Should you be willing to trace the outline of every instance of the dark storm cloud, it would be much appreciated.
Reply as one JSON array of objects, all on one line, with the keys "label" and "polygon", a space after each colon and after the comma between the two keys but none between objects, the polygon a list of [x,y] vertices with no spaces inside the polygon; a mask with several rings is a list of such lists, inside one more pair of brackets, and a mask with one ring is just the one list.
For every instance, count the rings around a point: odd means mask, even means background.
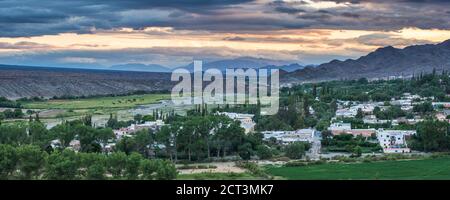
[{"label": "dark storm cloud", "polygon": [[191,63],[193,58],[200,59],[220,59],[240,57],[251,56],[256,52],[260,55],[272,56],[280,54],[298,54],[298,52],[280,52],[261,50],[255,50],[250,52],[223,47],[156,47],[152,48],[131,48],[112,50],[71,50],[49,51],[41,51],[28,53],[8,54],[0,54],[0,63],[4,64],[19,65],[49,66],[52,67],[105,67],[121,63],[156,63],[171,67],[177,67]]},{"label": "dark storm cloud", "polygon": [[359,14],[347,12],[345,12],[341,14],[343,17],[356,18],[358,18],[362,15]]},{"label": "dark storm cloud", "polygon": [[254,0],[185,0],[181,1],[177,0],[132,0],[120,1],[98,0],[67,0],[63,1],[47,0],[0,0],[0,37],[30,36],[68,32],[84,33],[89,31],[94,27],[98,29],[106,29],[118,27],[128,27],[127,20],[120,12],[132,12],[138,10],[166,10],[171,12],[167,19],[162,20],[154,19],[151,12],[147,13],[146,19],[142,19],[135,23],[143,26],[165,24],[172,18],[183,17],[187,13],[211,14],[220,9],[244,3],[252,2]]},{"label": "dark storm cloud", "polygon": [[[331,1],[339,3],[351,3],[355,4],[362,3],[368,3],[366,2],[375,3],[385,2],[398,3],[446,3],[449,1],[447,0],[328,0],[326,1]],[[325,0],[313,0],[316,2],[320,2]]]},{"label": "dark storm cloud", "polygon": [[423,44],[428,44],[431,42],[427,40],[408,39],[400,38],[397,36],[391,34],[385,33],[375,33],[377,34],[372,34],[361,36],[357,38],[356,37],[356,41],[362,44],[379,47],[382,46],[407,46],[411,44],[418,44],[416,45]]},{"label": "dark storm cloud", "polygon": [[[434,28],[439,29],[450,29],[450,18],[447,14],[450,1],[446,0],[331,0],[325,1],[315,0],[316,3],[323,2],[336,2],[339,6],[318,9],[314,7],[313,3],[302,1],[277,1],[277,3],[271,3],[267,4],[275,12],[292,15],[298,19],[302,19],[315,22],[308,27],[317,28],[336,28],[349,29],[372,30],[396,30],[408,27],[414,27],[426,29]],[[293,10],[300,9],[305,12],[283,12],[283,10]],[[372,4],[369,6],[365,5],[368,3]]]},{"label": "dark storm cloud", "polygon": [[[202,30],[220,32],[248,32],[305,28],[324,28],[395,30],[408,27],[450,29],[450,18],[448,11],[449,1],[444,0],[329,0],[339,3],[348,3],[343,7],[316,9],[309,7],[308,1],[287,1],[278,0],[267,3],[251,0],[123,0],[119,1],[103,0],[67,0],[63,1],[49,0],[0,0],[0,37],[11,37],[45,35],[71,32],[76,33],[88,33],[94,30],[106,30],[125,27],[136,29],[140,29],[151,26],[173,27],[175,29]],[[371,3],[376,6],[367,7],[360,6],[365,3]],[[384,9],[377,10],[377,4],[383,5]]]},{"label": "dark storm cloud", "polygon": [[296,8],[284,7],[276,7],[275,10],[282,13],[295,14],[301,13],[306,11],[305,10]]}]

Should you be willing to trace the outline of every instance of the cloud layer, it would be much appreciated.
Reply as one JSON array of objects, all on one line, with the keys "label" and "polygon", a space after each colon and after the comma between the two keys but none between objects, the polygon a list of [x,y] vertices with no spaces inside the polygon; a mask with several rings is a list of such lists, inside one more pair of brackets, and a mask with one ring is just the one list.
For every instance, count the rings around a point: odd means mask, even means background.
[{"label": "cloud layer", "polygon": [[[45,0],[0,0],[0,63],[34,64],[38,61],[45,65],[83,65],[87,63],[95,65],[106,65],[117,62],[134,62],[157,63],[175,66],[197,57],[204,58],[223,58],[244,56],[267,57],[279,59],[300,60],[305,63],[318,63],[332,59],[332,57],[343,58],[359,56],[379,47],[388,45],[401,46],[437,42],[443,39],[450,27],[450,2],[446,0],[277,0],[136,0],[119,1],[99,0],[67,0],[63,1]],[[150,55],[143,56],[144,52]]]}]

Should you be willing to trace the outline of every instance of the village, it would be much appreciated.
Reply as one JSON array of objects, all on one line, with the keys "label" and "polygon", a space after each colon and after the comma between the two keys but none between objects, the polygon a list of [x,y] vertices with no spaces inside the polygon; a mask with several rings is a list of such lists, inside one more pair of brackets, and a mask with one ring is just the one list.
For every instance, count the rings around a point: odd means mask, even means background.
[{"label": "village", "polygon": [[[287,131],[283,130],[261,131],[263,136],[263,140],[267,142],[271,141],[283,146],[298,142],[309,143],[312,147],[308,153],[309,158],[316,159],[326,156],[327,152],[321,152],[322,146],[322,133],[326,132],[331,134],[331,136],[348,135],[355,137],[361,137],[370,142],[378,144],[382,151],[378,152],[375,151],[370,153],[383,153],[387,154],[396,153],[414,153],[408,146],[407,140],[416,134],[416,130],[395,129],[401,124],[414,125],[424,120],[422,116],[418,114],[410,117],[401,117],[390,120],[377,118],[374,112],[384,111],[390,108],[390,106],[399,106],[403,111],[413,113],[413,109],[415,105],[420,105],[428,101],[433,100],[433,98],[424,98],[418,95],[413,95],[409,93],[404,93],[400,99],[393,99],[389,102],[373,102],[337,101],[338,108],[335,114],[326,130],[318,131],[313,127],[302,129]],[[159,131],[164,126],[171,126],[160,119],[153,121],[144,121],[141,123],[134,123],[126,127],[113,130],[114,134],[114,138],[109,140],[107,144],[102,144],[102,151],[106,153],[113,152],[117,142],[124,138],[134,137],[136,132],[141,131],[150,131],[153,133]],[[244,129],[245,134],[251,134],[255,132],[256,123],[253,119],[255,115],[251,114],[227,112],[218,112],[214,115],[222,115],[239,122],[240,127]],[[438,120],[450,122],[448,118],[450,111],[450,102],[433,102],[432,106],[435,113],[434,117]],[[366,128],[356,127],[350,122],[343,122],[347,119],[361,118]],[[73,139],[70,143],[68,148],[77,151],[81,149],[80,140]],[[53,148],[57,148],[61,145],[59,140],[53,140],[51,144]],[[161,149],[166,148],[164,144],[158,144],[156,143],[150,146]],[[389,124],[392,128],[381,128],[383,124]],[[314,114],[314,109],[310,108],[310,112]],[[346,152],[339,155],[351,155]],[[377,128],[371,128],[377,125],[381,125]]]},{"label": "village", "polygon": [[[186,106],[177,110],[169,106],[148,106],[141,112],[129,112],[129,116],[125,117],[119,112],[109,111],[109,118],[101,123],[94,119],[98,116],[88,114],[66,119],[61,118],[61,122],[50,126],[43,120],[47,119],[38,112],[27,112],[15,121],[6,120],[0,125],[1,140],[13,144],[34,144],[37,151],[43,151],[42,158],[52,152],[56,158],[50,162],[57,162],[60,157],[73,156],[69,159],[84,159],[84,164],[77,165],[78,177],[86,178],[92,176],[82,171],[88,166],[95,172],[94,167],[101,167],[100,179],[120,179],[127,175],[131,179],[136,179],[136,174],[118,174],[116,170],[123,169],[128,162],[134,166],[140,166],[140,173],[151,179],[201,179],[205,178],[270,179],[278,175],[295,178],[301,172],[300,167],[321,164],[317,168],[330,168],[335,163],[359,163],[369,167],[376,167],[379,161],[414,160],[433,159],[443,157],[448,149],[448,129],[450,109],[449,96],[443,92],[424,89],[417,91],[408,87],[430,77],[437,83],[442,83],[448,75],[428,75],[422,79],[379,81],[356,80],[299,85],[281,89],[279,112],[274,115],[262,115],[262,105],[257,104],[227,105],[198,105]],[[156,162],[160,167],[160,177],[154,177],[152,171],[145,171]],[[26,145],[11,148],[15,151],[35,151]],[[18,108],[8,112],[4,111],[4,115],[20,114],[22,109]],[[99,166],[91,166],[87,157],[94,156]],[[49,167],[45,173],[47,177],[53,174]],[[292,175],[289,167],[299,167]],[[138,160],[142,160],[142,164],[137,164]],[[169,175],[163,170],[170,170]]]}]

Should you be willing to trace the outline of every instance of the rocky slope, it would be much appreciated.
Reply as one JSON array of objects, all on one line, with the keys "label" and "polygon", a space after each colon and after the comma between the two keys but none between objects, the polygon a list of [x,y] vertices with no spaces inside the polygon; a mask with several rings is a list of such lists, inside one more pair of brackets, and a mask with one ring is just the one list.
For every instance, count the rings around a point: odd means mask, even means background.
[{"label": "rocky slope", "polygon": [[39,96],[48,97],[68,95],[70,96],[118,94],[127,94],[136,91],[147,91],[170,90],[172,86],[170,79],[170,74],[166,73],[125,72],[113,71],[90,70],[51,68],[42,68],[15,66],[0,66],[0,95],[11,99],[15,99],[23,97],[30,97]]},{"label": "rocky slope", "polygon": [[286,82],[310,82],[343,79],[354,79],[363,77],[368,78],[381,78],[391,76],[405,76],[422,73],[428,73],[435,69],[439,71],[444,70],[450,70],[450,40],[434,45],[431,44],[425,45],[410,46],[403,49],[398,49],[390,46],[379,49],[367,55],[355,60],[350,59],[345,61],[340,61],[336,60],[314,67],[309,67],[290,73],[282,78]]}]

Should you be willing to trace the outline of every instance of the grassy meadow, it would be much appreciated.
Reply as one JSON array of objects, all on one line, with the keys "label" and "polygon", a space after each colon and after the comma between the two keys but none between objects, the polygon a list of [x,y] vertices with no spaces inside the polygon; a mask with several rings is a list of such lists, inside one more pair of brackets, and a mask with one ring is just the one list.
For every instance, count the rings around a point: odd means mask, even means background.
[{"label": "grassy meadow", "polygon": [[51,100],[39,102],[30,102],[24,103],[24,107],[28,109],[66,109],[70,110],[89,109],[96,109],[119,108],[131,108],[139,105],[157,103],[161,100],[168,99],[170,98],[170,94],[145,94],[143,95],[117,96],[115,97],[102,97],[94,98],[78,99],[56,100]]},{"label": "grassy meadow", "polygon": [[442,180],[450,180],[450,157],[445,157],[443,158],[416,160],[384,161],[365,163],[338,163],[317,165],[297,167],[267,167],[267,172],[272,175],[285,179],[298,180],[433,180],[437,179]]}]

